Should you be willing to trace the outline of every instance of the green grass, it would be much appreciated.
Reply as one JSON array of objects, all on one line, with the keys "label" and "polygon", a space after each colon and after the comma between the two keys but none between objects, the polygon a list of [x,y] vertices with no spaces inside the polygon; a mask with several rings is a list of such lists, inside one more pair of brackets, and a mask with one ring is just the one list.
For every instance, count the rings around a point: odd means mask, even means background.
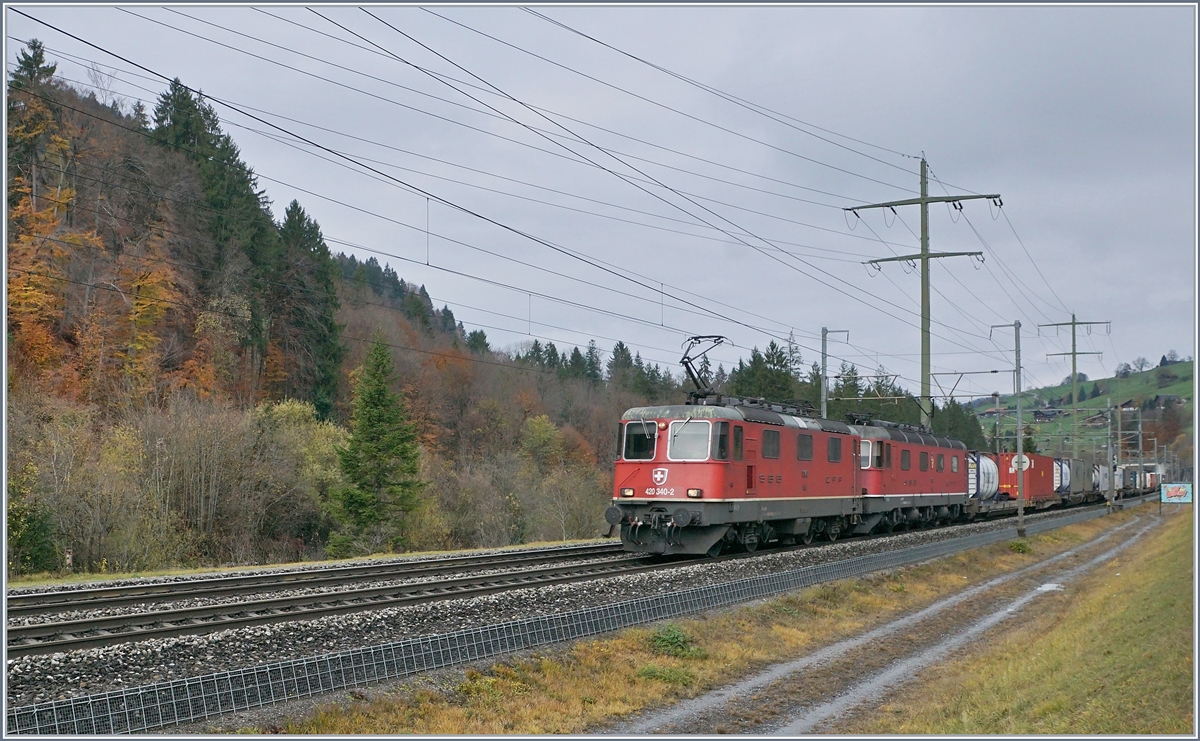
[{"label": "green grass", "polygon": [[[1179,410],[1184,432],[1193,437],[1192,414],[1194,402],[1194,361],[1184,361],[1165,368],[1179,379],[1160,388],[1157,375],[1160,368],[1154,367],[1123,379],[1113,378],[1091,379],[1078,385],[1081,397],[1091,392],[1093,385],[1098,381],[1103,392],[1097,397],[1090,399],[1080,398],[1080,435],[1086,440],[1095,439],[1101,450],[1108,428],[1089,428],[1082,425],[1084,419],[1104,410],[1110,400],[1114,406],[1131,400],[1139,407],[1144,401],[1157,395],[1174,395],[1184,399],[1185,403]],[[1064,452],[1069,450],[1069,443],[1064,439],[1056,436],[1070,434],[1072,430],[1072,421],[1069,413],[1050,422],[1033,423],[1032,412],[1047,401],[1068,397],[1067,403],[1054,408],[1070,407],[1071,383],[1053,386],[1028,390],[1022,393],[1022,403],[1034,432],[1033,437],[1040,450],[1048,454],[1057,454],[1060,443]],[[1006,412],[1004,419],[1004,433],[1011,435],[1016,426],[1012,413],[1015,408],[1015,394],[1000,396],[1000,405]],[[993,419],[980,419],[985,433],[990,435],[994,424]],[[1090,459],[1091,446],[1089,441],[1079,448],[1086,459]],[[974,408],[977,414],[993,409],[995,405],[990,404]]]},{"label": "green grass", "polygon": [[995,634],[996,643],[979,654],[939,667],[935,677],[911,684],[892,702],[840,732],[859,734],[1006,734],[1194,734],[1193,538],[1192,511],[1188,508],[1168,519],[1168,524],[1098,569],[1075,588],[1062,594],[1056,603],[1020,620],[1018,626]]}]

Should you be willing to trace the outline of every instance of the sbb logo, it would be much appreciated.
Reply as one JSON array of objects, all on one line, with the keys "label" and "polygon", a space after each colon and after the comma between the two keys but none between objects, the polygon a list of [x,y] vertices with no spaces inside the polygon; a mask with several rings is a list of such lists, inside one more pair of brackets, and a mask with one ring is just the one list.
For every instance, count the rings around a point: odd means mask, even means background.
[{"label": "sbb logo", "polygon": [[657,468],[652,470],[652,477],[653,481],[656,486],[661,486],[666,483],[668,476],[668,469],[664,468]]}]

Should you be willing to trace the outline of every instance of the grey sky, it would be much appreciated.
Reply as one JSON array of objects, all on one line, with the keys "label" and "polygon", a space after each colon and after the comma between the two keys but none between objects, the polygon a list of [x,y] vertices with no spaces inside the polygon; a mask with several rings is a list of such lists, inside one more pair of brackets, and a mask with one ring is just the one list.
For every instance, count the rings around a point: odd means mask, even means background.
[{"label": "grey sky", "polygon": [[[372,7],[377,16],[522,102],[567,117],[554,119],[590,143],[619,154],[624,163],[584,143],[568,143],[578,154],[631,178],[655,177],[639,189],[520,126],[493,116],[461,90],[564,143],[567,133],[509,100],[454,81],[457,91],[412,67],[288,23],[283,18],[364,47],[365,43],[302,7],[248,7],[15,7],[217,98],[262,109],[264,118],[331,148],[374,161],[387,173],[490,218],[666,288],[666,297],[434,201],[428,208],[431,232],[426,263],[426,199],[284,144],[263,126],[217,104],[218,113],[275,204],[276,214],[294,197],[321,223],[332,249],[376,257],[450,307],[468,329],[484,327],[494,347],[550,337],[561,348],[595,339],[606,352],[618,338],[674,371],[686,334],[725,334],[738,345],[712,353],[727,365],[793,330],[807,364],[819,358],[820,328],[849,329],[851,344],[832,342],[829,351],[871,373],[880,364],[915,392],[919,371],[919,275],[893,262],[873,277],[860,261],[918,251],[919,214],[915,206],[847,218],[841,207],[915,196],[919,160],[895,154],[926,155],[935,177],[930,193],[1001,193],[1003,215],[983,200],[965,201],[962,216],[939,204],[929,211],[933,251],[985,251],[983,265],[966,258],[933,261],[934,371],[1011,368],[1011,329],[988,338],[988,326],[1020,319],[1027,384],[1050,384],[1069,374],[1069,359],[1045,356],[1070,349],[1069,333],[1037,330],[1038,323],[1112,320],[1112,334],[1081,332],[1079,349],[1104,353],[1080,358],[1080,371],[1099,377],[1141,354],[1155,362],[1169,349],[1194,355],[1196,271],[1196,19],[1194,6],[1137,7],[540,7],[539,12],[643,59],[803,122],[790,128],[693,87],[515,7],[440,7],[435,13],[687,115],[676,113],[553,65],[414,7]],[[133,76],[128,65],[7,11],[7,62],[30,36],[43,40],[64,77],[87,83],[88,74],[68,53],[118,70],[112,87],[128,104],[140,96],[150,106],[166,84]],[[322,14],[419,66],[477,86],[483,84],[354,7],[319,8]],[[611,312],[604,315],[432,268],[440,266]],[[152,19],[364,91],[348,89],[145,20]],[[978,393],[1012,390],[1006,376],[967,378],[959,388]],[[675,297],[686,299],[759,329],[686,311]],[[577,279],[567,278],[472,250],[453,239]],[[337,199],[408,226],[350,209],[325,198]],[[345,241],[392,255],[348,248]]]}]

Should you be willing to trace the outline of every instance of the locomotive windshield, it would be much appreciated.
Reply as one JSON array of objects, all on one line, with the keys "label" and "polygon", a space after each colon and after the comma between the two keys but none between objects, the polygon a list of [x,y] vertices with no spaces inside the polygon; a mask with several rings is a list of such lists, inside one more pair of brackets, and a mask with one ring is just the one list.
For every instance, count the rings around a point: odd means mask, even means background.
[{"label": "locomotive windshield", "polygon": [[624,433],[623,457],[627,460],[652,460],[655,456],[656,432],[656,423],[652,421],[641,422],[637,421],[626,423]]},{"label": "locomotive windshield", "polygon": [[690,419],[671,422],[668,455],[669,460],[707,460],[709,453],[710,423],[706,421]]}]

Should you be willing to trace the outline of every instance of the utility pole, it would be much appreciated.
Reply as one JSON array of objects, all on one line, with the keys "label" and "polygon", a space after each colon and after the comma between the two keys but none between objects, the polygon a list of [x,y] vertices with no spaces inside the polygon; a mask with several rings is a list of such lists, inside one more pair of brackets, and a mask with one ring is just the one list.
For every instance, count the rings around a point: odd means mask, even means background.
[{"label": "utility pole", "polygon": [[1001,450],[1000,443],[1001,418],[1000,403],[1000,396],[999,392],[994,392],[993,396],[996,402],[996,417],[995,438],[997,459],[998,461]]},{"label": "utility pole", "polygon": [[1139,407],[1138,412],[1138,472],[1136,482],[1137,489],[1141,494],[1143,471],[1143,442],[1142,419],[1142,411]]},{"label": "utility pole", "polygon": [[1015,361],[1014,384],[1016,396],[1016,450],[1014,460],[1016,464],[1018,488],[1018,518],[1017,533],[1020,538],[1026,537],[1026,532],[1024,520],[1024,471],[1028,462],[1023,450],[1022,410],[1021,393],[1023,386],[1022,379],[1020,353],[1020,321],[1016,320],[1012,325],[993,325],[991,329],[1010,326],[1014,327],[1015,345]]},{"label": "utility pole", "polygon": [[931,421],[932,406],[930,384],[930,308],[929,259],[962,256],[982,257],[982,252],[931,253],[929,249],[928,204],[938,202],[954,203],[956,208],[961,209],[960,201],[983,198],[990,199],[1001,205],[999,194],[981,195],[963,195],[936,197],[928,197],[928,168],[926,160],[922,156],[920,168],[920,198],[844,208],[858,216],[858,210],[873,208],[890,208],[895,214],[895,206],[920,205],[920,253],[916,254],[868,261],[864,263],[875,266],[887,262],[920,260],[921,276],[921,327],[922,357],[921,386],[921,424],[929,428]]},{"label": "utility pole", "polygon": [[1043,327],[1050,327],[1071,326],[1071,351],[1067,353],[1048,353],[1046,357],[1071,355],[1072,405],[1072,432],[1073,436],[1072,449],[1072,459],[1078,459],[1078,388],[1077,355],[1102,355],[1102,352],[1078,352],[1076,341],[1076,326],[1106,325],[1111,330],[1111,322],[1078,322],[1074,313],[1072,313],[1070,322],[1038,325],[1039,329]]},{"label": "utility pole", "polygon": [[827,371],[827,336],[831,333],[846,333],[846,342],[848,342],[849,330],[829,330],[825,327],[822,327],[822,349],[821,372],[821,419],[827,419],[827,403],[828,385],[827,380],[828,376]]},{"label": "utility pole", "polygon": [[1115,475],[1116,471],[1114,461],[1113,441],[1112,436],[1113,429],[1112,426],[1113,418],[1111,398],[1106,399],[1107,413],[1107,446],[1106,467],[1108,471],[1107,500],[1109,512],[1111,512],[1115,494]]}]

